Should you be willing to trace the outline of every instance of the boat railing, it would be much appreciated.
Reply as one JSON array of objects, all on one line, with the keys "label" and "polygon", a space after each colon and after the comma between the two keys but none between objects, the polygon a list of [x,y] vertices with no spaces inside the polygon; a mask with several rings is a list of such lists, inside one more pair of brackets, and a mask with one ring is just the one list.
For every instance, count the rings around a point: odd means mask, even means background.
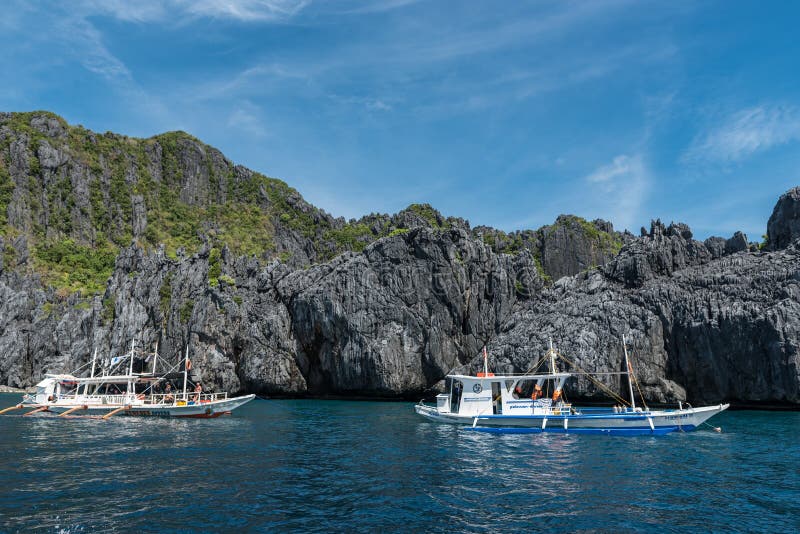
[{"label": "boat railing", "polygon": [[181,392],[177,393],[166,393],[147,395],[145,398],[145,404],[176,404],[182,402],[194,402],[201,403],[228,399],[228,392],[218,393],[202,393],[188,392],[185,394]]},{"label": "boat railing", "polygon": [[550,411],[552,415],[567,415],[571,414],[572,410],[572,404],[566,403],[562,403],[564,404],[552,405],[550,407]]},{"label": "boat railing", "polygon": [[127,404],[178,404],[182,402],[191,403],[202,403],[228,399],[228,392],[218,393],[202,393],[188,392],[185,394],[181,392],[179,393],[170,393],[152,394],[148,393],[130,394],[106,394],[84,395],[64,394],[57,396],[57,401],[61,401],[66,400],[76,402],[91,404],[122,405]]}]

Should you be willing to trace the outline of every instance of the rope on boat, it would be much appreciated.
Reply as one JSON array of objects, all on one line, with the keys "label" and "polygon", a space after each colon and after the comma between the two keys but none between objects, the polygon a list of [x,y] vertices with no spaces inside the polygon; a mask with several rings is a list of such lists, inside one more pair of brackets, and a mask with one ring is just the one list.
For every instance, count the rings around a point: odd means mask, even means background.
[{"label": "rope on boat", "polygon": [[561,353],[555,350],[556,355],[575,368],[580,372],[578,373],[585,376],[600,389],[611,396],[611,397],[625,405],[630,406],[630,402],[626,400],[598,380],[594,378],[592,374],[586,371]]},{"label": "rope on boat", "polygon": [[649,407],[647,405],[643,394],[639,385],[638,379],[637,379],[635,374],[633,373],[632,366],[628,361],[629,370],[628,368],[629,374],[629,380],[632,375],[633,381],[636,386],[638,392],[639,392],[642,403],[645,409],[649,411]]},{"label": "rope on boat", "polygon": [[716,427],[704,421],[702,424],[707,426],[712,429],[716,432],[718,433],[722,433],[722,428],[720,427]]}]

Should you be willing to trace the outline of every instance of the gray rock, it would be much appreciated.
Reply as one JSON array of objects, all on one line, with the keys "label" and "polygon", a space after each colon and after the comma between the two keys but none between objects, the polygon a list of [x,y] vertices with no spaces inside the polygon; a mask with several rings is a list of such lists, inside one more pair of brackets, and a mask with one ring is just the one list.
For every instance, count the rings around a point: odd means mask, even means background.
[{"label": "gray rock", "polygon": [[[488,345],[495,370],[526,371],[543,353],[550,337],[577,368],[609,374],[623,370],[620,336],[629,335],[640,388],[648,401],[799,403],[800,281],[798,250],[798,188],[781,197],[769,222],[769,253],[752,248],[743,234],[698,242],[686,224],[653,221],[640,237],[614,231],[609,222],[566,216],[541,229],[507,233],[487,227],[470,228],[466,220],[443,216],[428,205],[415,205],[395,215],[372,214],[348,223],[310,205],[287,185],[261,177],[257,190],[241,191],[256,175],[184,133],[137,141],[139,153],[110,149],[133,141],[123,136],[71,130],[88,147],[85,159],[75,157],[65,139],[66,125],[49,114],[33,115],[30,128],[20,133],[9,126],[12,115],[0,113],[0,152],[15,188],[7,212],[13,232],[0,237],[0,384],[29,388],[45,373],[74,369],[89,362],[94,349],[103,357],[127,352],[133,339],[142,348],[158,346],[162,370],[180,366],[188,345],[196,376],[208,388],[274,395],[357,395],[415,397],[436,389],[448,370],[477,370],[481,347]],[[160,191],[174,191],[193,209],[215,208],[242,195],[270,214],[275,245],[256,257],[237,257],[224,247],[219,256],[220,275],[209,276],[212,238],[197,253],[178,252],[176,261],[166,257],[163,246],[150,251],[135,244],[121,249],[102,296],[84,298],[47,288],[37,273],[36,245],[43,236],[91,245],[100,237],[140,242],[157,219],[147,220]],[[574,395],[599,400],[625,387],[616,375],[603,375],[603,389],[581,375],[571,389]],[[354,239],[337,241],[337,230],[359,226]],[[198,232],[210,236],[220,229],[208,221]]]},{"label": "gray rock", "polygon": [[704,241],[704,245],[711,255],[712,259],[717,259],[721,257],[726,254],[726,245],[728,240],[721,237],[713,236],[708,238]]},{"label": "gray rock", "polygon": [[786,247],[800,236],[800,187],[795,187],[782,195],[778,201],[768,222],[767,240],[768,246],[771,250],[777,250]]},{"label": "gray rock", "polygon": [[[800,343],[800,258],[794,246],[773,254],[740,254],[708,262],[684,261],[682,268],[652,269],[646,257],[674,258],[676,250],[683,261],[692,243],[679,243],[656,232],[653,238],[646,238],[644,261],[639,243],[624,248],[614,265],[647,266],[647,276],[637,276],[638,283],[633,285],[614,268],[576,276],[567,284],[558,284],[531,299],[508,319],[492,346],[501,363],[523,371],[545,352],[549,336],[581,369],[603,372],[623,371],[621,336],[626,333],[632,340],[634,362],[645,397],[650,401],[667,402],[689,399],[693,402],[720,402],[724,400],[800,403],[800,361],[797,350]],[[592,383],[580,378],[574,391],[579,395],[591,398],[605,395]],[[625,383],[611,376],[604,381],[613,390],[622,392]],[[673,267],[675,263],[655,262]]]},{"label": "gray rock", "polygon": [[748,250],[749,246],[746,235],[739,231],[736,231],[732,237],[725,242],[725,254],[732,254]]}]

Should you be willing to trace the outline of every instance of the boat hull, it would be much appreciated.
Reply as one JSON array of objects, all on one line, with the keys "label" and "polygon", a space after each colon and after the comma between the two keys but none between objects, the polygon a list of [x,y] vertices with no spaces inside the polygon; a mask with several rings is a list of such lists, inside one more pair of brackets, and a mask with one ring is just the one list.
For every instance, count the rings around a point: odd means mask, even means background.
[{"label": "boat hull", "polygon": [[656,435],[679,431],[691,431],[704,424],[706,420],[728,408],[728,404],[707,407],[672,410],[614,413],[614,412],[591,414],[574,413],[566,414],[531,415],[494,415],[460,416],[455,414],[441,413],[434,407],[419,404],[415,406],[416,413],[436,422],[469,425],[472,430],[495,433],[535,433],[546,432],[569,433],[589,433],[615,435],[634,435],[643,434]]},{"label": "boat hull", "polygon": [[116,411],[115,416],[144,417],[181,418],[214,418],[231,414],[232,411],[253,400],[256,396],[251,394],[246,396],[199,403],[188,403],[184,405],[170,404],[140,404],[124,405],[104,404],[100,405],[84,404],[49,404],[45,405],[35,404],[29,405],[31,409],[46,407],[45,411],[55,414],[64,414],[64,417],[102,417]]}]

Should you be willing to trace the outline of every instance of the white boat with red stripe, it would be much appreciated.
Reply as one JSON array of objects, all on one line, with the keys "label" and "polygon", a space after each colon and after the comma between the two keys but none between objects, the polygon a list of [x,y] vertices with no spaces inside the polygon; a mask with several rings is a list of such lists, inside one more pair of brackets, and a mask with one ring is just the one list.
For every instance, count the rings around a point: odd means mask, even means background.
[{"label": "white boat with red stripe", "polygon": [[[91,370],[87,376],[80,376],[79,370],[69,374],[48,374],[37,384],[35,393],[26,395],[20,404],[3,410],[0,414],[10,413],[16,410],[27,410],[22,415],[51,414],[67,418],[90,418],[107,419],[118,415],[144,417],[214,418],[230,414],[234,410],[253,400],[255,395],[229,397],[227,392],[204,392],[199,381],[190,379],[191,362],[188,355],[188,347],[184,358],[165,373],[156,374],[158,351],[147,353],[137,351],[133,342],[127,355],[108,359],[100,363],[98,372],[97,351],[91,360]],[[180,371],[175,372],[175,367],[183,367]],[[126,372],[118,373],[120,366]],[[144,367],[150,368],[149,373]]]}]

